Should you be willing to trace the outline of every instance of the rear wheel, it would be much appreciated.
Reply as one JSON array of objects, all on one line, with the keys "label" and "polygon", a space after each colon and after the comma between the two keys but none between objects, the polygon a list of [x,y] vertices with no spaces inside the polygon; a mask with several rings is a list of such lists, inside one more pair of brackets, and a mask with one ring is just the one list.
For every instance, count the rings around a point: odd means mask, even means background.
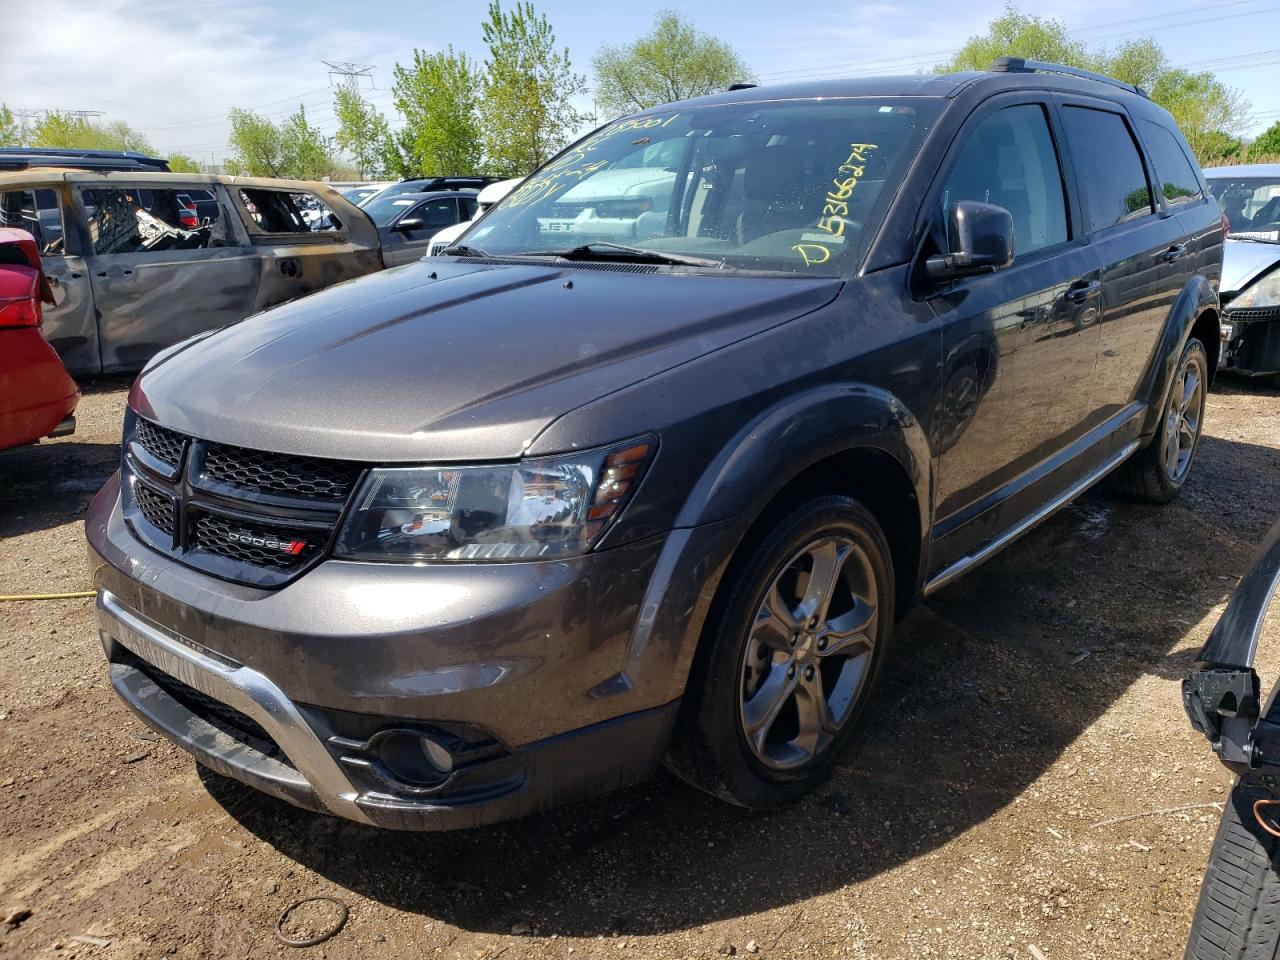
[{"label": "rear wheel", "polygon": [[728,576],[726,594],[709,624],[688,685],[669,765],[684,780],[720,798],[751,809],[771,809],[806,792],[824,778],[853,731],[880,668],[893,619],[894,587],[888,542],[874,517],[858,502],[845,496],[826,496],[789,510],[761,537],[745,546],[744,558]]},{"label": "rear wheel", "polygon": [[1185,957],[1189,960],[1276,960],[1280,955],[1280,860],[1280,840],[1266,833],[1257,823],[1252,811],[1255,800],[1271,798],[1269,790],[1242,782],[1236,785],[1222,816],[1212,849],[1193,920]]},{"label": "rear wheel", "polygon": [[1209,377],[1207,354],[1202,343],[1192,337],[1185,346],[1164,404],[1159,427],[1146,446],[1134,453],[1112,476],[1112,486],[1120,492],[1135,499],[1158,503],[1169,502],[1177,496],[1190,473],[1202,432]]}]

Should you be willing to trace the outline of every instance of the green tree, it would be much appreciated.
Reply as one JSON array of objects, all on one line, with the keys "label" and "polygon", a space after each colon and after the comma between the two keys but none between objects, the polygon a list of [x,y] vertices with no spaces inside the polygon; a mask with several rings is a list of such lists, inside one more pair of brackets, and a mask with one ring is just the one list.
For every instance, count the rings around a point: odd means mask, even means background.
[{"label": "green tree", "polygon": [[232,128],[229,140],[229,147],[233,152],[227,163],[228,170],[237,174],[258,177],[280,177],[286,175],[282,131],[268,119],[245,109],[234,108],[230,111],[229,118]]},{"label": "green tree", "polygon": [[171,171],[177,173],[202,173],[202,168],[199,162],[188,155],[178,152],[171,152],[167,157],[167,162]]},{"label": "green tree", "polygon": [[362,179],[381,167],[385,141],[390,135],[390,128],[385,118],[372,104],[365,100],[356,86],[345,84],[336,89],[334,99],[334,111],[338,124],[335,140],[338,147],[346,152],[355,163],[358,178]]},{"label": "green tree", "polygon": [[1060,63],[1077,67],[1087,67],[1089,63],[1088,51],[1084,44],[1070,39],[1062,21],[1023,14],[1010,3],[1005,8],[1004,13],[989,24],[986,34],[970,37],[951,60],[938,68],[939,72],[948,72],[968,70],[984,70],[996,59],[1002,56],[1014,56]]},{"label": "green tree", "polygon": [[4,104],[0,102],[0,146],[24,146],[24,131],[17,121],[12,111]]},{"label": "green tree", "polygon": [[330,141],[307,121],[304,107],[300,105],[298,112],[289,116],[280,126],[282,168],[285,176],[298,179],[318,179],[330,173],[335,165]]},{"label": "green tree", "polygon": [[1071,39],[1061,21],[1024,14],[1010,3],[1001,16],[992,21],[984,35],[971,37],[953,59],[938,69],[945,71],[984,69],[999,56],[1013,56],[1050,61],[1101,72],[1148,89],[1153,100],[1173,114],[1197,157],[1203,162],[1221,154],[1224,135],[1229,141],[1242,126],[1250,106],[1235,90],[1221,83],[1210,73],[1194,73],[1171,67],[1159,44],[1149,39],[1126,43],[1112,51],[1091,52],[1084,44]]},{"label": "green tree", "polygon": [[480,110],[487,163],[493,173],[509,177],[530,173],[557,152],[590,118],[573,107],[573,99],[587,91],[585,77],[573,71],[567,48],[557,49],[554,30],[545,17],[536,13],[530,0],[519,1],[506,13],[497,0],[490,0],[487,19],[483,25],[483,36],[488,49]]},{"label": "green tree", "polygon": [[1271,156],[1280,155],[1280,121],[1277,121],[1249,145],[1249,157],[1266,155]]},{"label": "green tree", "polygon": [[652,30],[632,43],[620,46],[603,46],[593,61],[595,80],[595,99],[600,111],[611,116],[629,113],[664,103],[713,93],[736,81],[751,80],[755,77],[733,48],[723,41],[700,30],[676,10],[663,10],[656,16]]},{"label": "green tree", "polygon": [[1249,107],[1238,92],[1220,83],[1209,72],[1193,73],[1179,69],[1171,69],[1162,73],[1151,87],[1151,98],[1167,109],[1178,123],[1195,155],[1203,161],[1211,157],[1211,145],[1220,143],[1219,135],[1239,128],[1248,112]]},{"label": "green tree", "polygon": [[145,136],[121,121],[104,124],[92,122],[83,117],[51,111],[34,124],[28,133],[27,142],[29,146],[80,149],[129,150],[152,154],[155,150]]},{"label": "green tree", "polygon": [[382,151],[384,165],[393,174],[445,175],[474,173],[481,165],[482,142],[478,108],[482,79],[472,60],[450,48],[430,55],[415,49],[413,65],[407,68],[397,64],[394,69],[393,94],[395,106],[405,120],[404,127],[397,139],[384,138]]}]

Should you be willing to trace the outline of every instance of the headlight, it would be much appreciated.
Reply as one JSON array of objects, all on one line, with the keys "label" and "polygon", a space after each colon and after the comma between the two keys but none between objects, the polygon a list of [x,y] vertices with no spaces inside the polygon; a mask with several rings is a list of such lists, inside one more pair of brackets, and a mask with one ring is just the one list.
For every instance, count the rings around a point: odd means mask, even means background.
[{"label": "headlight", "polygon": [[1280,305],[1280,270],[1276,270],[1246,289],[1229,302],[1227,306],[1231,309],[1241,309],[1267,307]]},{"label": "headlight", "polygon": [[382,468],[372,470],[360,490],[338,540],[335,555],[350,559],[404,561],[511,561],[561,558],[581,554],[591,549],[634,491],[656,445],[647,439],[608,449],[561,457],[523,461],[513,465]]}]

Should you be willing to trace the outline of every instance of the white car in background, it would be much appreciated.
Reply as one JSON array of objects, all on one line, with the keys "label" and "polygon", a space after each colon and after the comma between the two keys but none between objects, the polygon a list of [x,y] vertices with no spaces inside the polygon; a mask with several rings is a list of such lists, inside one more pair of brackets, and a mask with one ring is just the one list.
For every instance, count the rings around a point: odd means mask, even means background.
[{"label": "white car in background", "polygon": [[433,235],[428,248],[428,255],[437,255],[458,240],[466,230],[488,210],[514,190],[525,179],[521,177],[498,182],[483,188],[476,197],[477,206],[474,214],[470,220],[449,226]]}]

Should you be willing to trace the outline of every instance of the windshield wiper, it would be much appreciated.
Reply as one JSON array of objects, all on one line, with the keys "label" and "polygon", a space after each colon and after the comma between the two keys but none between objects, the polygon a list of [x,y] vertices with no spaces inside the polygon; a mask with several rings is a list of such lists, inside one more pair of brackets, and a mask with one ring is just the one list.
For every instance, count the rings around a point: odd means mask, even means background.
[{"label": "windshield wiper", "polygon": [[648,262],[660,264],[693,266],[720,269],[725,267],[724,261],[663,252],[606,241],[594,241],[563,251],[548,251],[541,254],[569,260],[620,260],[634,262]]},{"label": "windshield wiper", "polygon": [[441,255],[449,255],[463,257],[473,257],[488,258],[490,255],[486,252],[475,247],[466,245],[456,245],[444,248],[441,252]]},{"label": "windshield wiper", "polygon": [[1228,233],[1227,238],[1241,241],[1273,244],[1280,243],[1280,232],[1273,231],[1269,232],[1258,232],[1242,233],[1238,234]]}]

